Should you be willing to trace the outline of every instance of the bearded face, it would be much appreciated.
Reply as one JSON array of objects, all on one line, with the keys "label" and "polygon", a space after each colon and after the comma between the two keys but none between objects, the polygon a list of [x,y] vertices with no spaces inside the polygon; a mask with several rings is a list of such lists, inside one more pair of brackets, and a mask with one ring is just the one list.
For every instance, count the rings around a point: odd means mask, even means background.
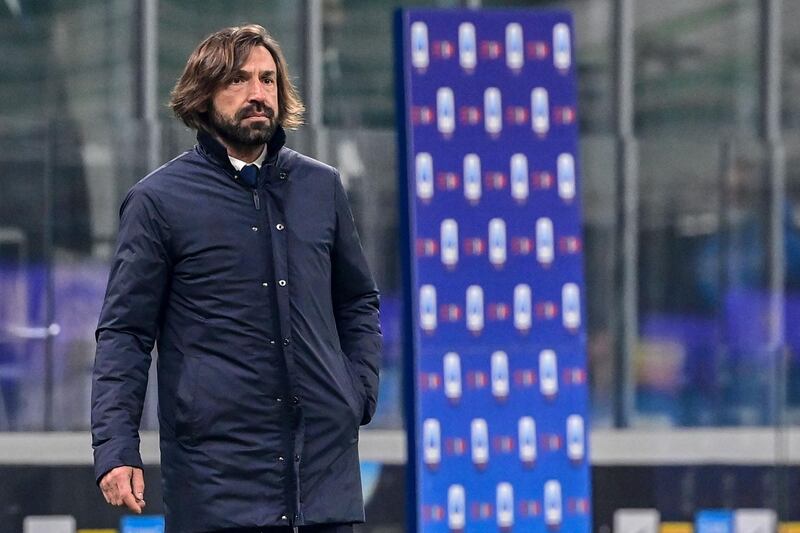
[{"label": "bearded face", "polygon": [[248,158],[260,152],[261,147],[270,140],[279,123],[279,95],[276,64],[270,52],[264,46],[254,46],[240,69],[232,74],[231,78],[216,90],[211,99],[208,110],[210,128],[228,149],[230,155]]},{"label": "bearded face", "polygon": [[224,142],[237,146],[248,147],[261,146],[270,141],[276,129],[278,122],[273,109],[265,104],[256,102],[247,104],[231,116],[224,114],[219,110],[212,106],[210,116],[210,123],[215,133],[217,133]]}]

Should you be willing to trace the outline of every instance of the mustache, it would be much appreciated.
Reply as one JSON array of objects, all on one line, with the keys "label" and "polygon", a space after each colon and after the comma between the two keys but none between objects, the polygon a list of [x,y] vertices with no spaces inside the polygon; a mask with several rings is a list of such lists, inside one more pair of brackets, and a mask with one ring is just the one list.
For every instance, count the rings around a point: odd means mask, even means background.
[{"label": "mustache", "polygon": [[255,103],[248,105],[243,108],[236,113],[236,119],[241,120],[255,116],[264,116],[270,119],[274,119],[275,115],[275,110],[269,106]]}]

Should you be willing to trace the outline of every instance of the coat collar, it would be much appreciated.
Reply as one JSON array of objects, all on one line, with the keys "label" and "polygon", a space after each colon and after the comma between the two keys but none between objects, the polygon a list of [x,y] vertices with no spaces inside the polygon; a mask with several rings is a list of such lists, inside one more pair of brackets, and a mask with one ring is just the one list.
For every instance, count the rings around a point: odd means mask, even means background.
[{"label": "coat collar", "polygon": [[[211,134],[204,130],[199,130],[197,134],[198,147],[201,152],[216,163],[233,172],[236,172],[229,159],[226,148]],[[263,163],[266,165],[274,165],[279,152],[284,145],[286,140],[286,135],[282,126],[278,125],[271,139],[267,144],[267,156]]]}]

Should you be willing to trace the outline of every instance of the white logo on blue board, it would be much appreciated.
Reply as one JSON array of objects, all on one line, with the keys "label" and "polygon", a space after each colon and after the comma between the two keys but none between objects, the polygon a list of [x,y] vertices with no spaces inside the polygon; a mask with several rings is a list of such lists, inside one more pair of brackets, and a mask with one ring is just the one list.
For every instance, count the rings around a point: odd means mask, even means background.
[{"label": "white logo on blue board", "polygon": [[481,418],[477,418],[472,420],[470,427],[471,429],[471,455],[473,463],[477,468],[482,469],[487,465],[489,458],[489,447],[488,426],[486,420]]},{"label": "white logo on blue board", "polygon": [[561,153],[557,159],[557,176],[559,196],[565,200],[572,200],[576,195],[575,164],[574,157],[569,153]]},{"label": "white logo on blue board", "polygon": [[506,223],[502,218],[494,218],[490,220],[488,229],[489,239],[489,259],[492,265],[500,269],[506,262],[507,252]]},{"label": "white logo on blue board", "polygon": [[429,49],[428,30],[427,26],[424,22],[418,21],[411,24],[412,64],[415,68],[424,69],[428,67],[429,63]]},{"label": "white logo on blue board", "polygon": [[462,68],[471,71],[476,67],[477,61],[476,31],[474,24],[467,22],[459,24],[458,34],[459,48],[459,62]]},{"label": "white logo on blue board", "polygon": [[484,327],[484,306],[483,289],[477,285],[472,285],[467,288],[466,297],[466,322],[468,330],[476,334],[480,333]]},{"label": "white logo on blue board", "polygon": [[564,23],[557,23],[553,29],[553,50],[554,66],[558,69],[564,71],[568,69],[571,65],[571,43],[570,30],[568,25]]},{"label": "white logo on blue board", "polygon": [[552,219],[544,217],[537,220],[536,225],[536,246],[537,260],[544,266],[549,266],[554,260],[555,255],[554,242],[554,233]]},{"label": "white logo on blue board", "polygon": [[473,204],[480,200],[482,193],[481,170],[481,164],[479,156],[473,153],[465,154],[463,162],[464,197]]},{"label": "white logo on blue board", "polygon": [[519,455],[520,460],[527,466],[531,465],[536,461],[537,455],[536,430],[535,420],[529,416],[524,416],[519,419],[518,424],[518,433]]},{"label": "white logo on blue board", "polygon": [[576,330],[580,327],[581,323],[580,291],[578,285],[574,283],[566,283],[562,288],[562,319],[564,327],[570,330]]},{"label": "white logo on blue board", "polygon": [[507,482],[502,482],[497,485],[496,490],[497,524],[501,531],[507,531],[511,529],[514,523],[514,499],[513,486]]},{"label": "white logo on blue board", "polygon": [[459,484],[449,485],[448,492],[448,526],[451,531],[458,532],[464,529],[466,521],[466,514],[465,510],[466,500],[464,486]]},{"label": "white logo on blue board", "polygon": [[416,188],[417,194],[419,198],[426,201],[431,199],[434,194],[433,163],[431,154],[426,152],[421,152],[416,155],[415,162]]},{"label": "white logo on blue board", "polygon": [[452,134],[455,128],[455,113],[454,94],[452,89],[448,87],[440,87],[437,92],[437,125],[438,129],[442,134],[447,135]]},{"label": "white logo on blue board", "polygon": [[430,468],[435,469],[441,464],[441,432],[439,419],[429,418],[423,422],[423,462]]},{"label": "white logo on blue board", "polygon": [[422,329],[428,332],[433,332],[437,326],[436,301],[436,290],[433,285],[427,284],[420,287],[419,307],[420,317],[420,325]]},{"label": "white logo on blue board", "polygon": [[500,90],[495,87],[490,87],[485,90],[484,95],[484,116],[485,128],[488,133],[495,135],[499,133],[502,129],[502,100]]},{"label": "white logo on blue board", "polygon": [[461,363],[459,354],[455,352],[448,352],[444,357],[443,362],[444,384],[444,389],[445,395],[451,402],[456,403],[461,399],[462,393],[462,382]]},{"label": "white logo on blue board", "polygon": [[557,528],[561,526],[562,520],[562,500],[561,485],[558,480],[548,480],[544,486],[544,498],[545,522],[549,528]]},{"label": "white logo on blue board", "polygon": [[523,202],[528,198],[529,192],[529,180],[528,161],[526,156],[520,152],[512,155],[510,162],[510,171],[511,193],[512,197],[518,202]]},{"label": "white logo on blue board", "polygon": [[574,462],[579,462],[583,460],[585,453],[585,435],[584,420],[582,416],[574,414],[567,418],[566,432],[567,448],[567,454],[570,460]]},{"label": "white logo on blue board", "polygon": [[509,68],[516,71],[522,68],[524,64],[524,41],[522,27],[519,23],[511,23],[506,26],[505,34],[506,50],[506,63]]},{"label": "white logo on blue board", "polygon": [[531,95],[531,112],[532,128],[534,132],[541,136],[545,135],[549,130],[550,126],[549,115],[549,99],[547,90],[542,87],[537,87],[532,90]]},{"label": "white logo on blue board", "polygon": [[547,349],[541,351],[539,357],[540,393],[547,398],[553,398],[558,392],[559,386],[558,382],[557,359],[555,351]]},{"label": "white logo on blue board", "polygon": [[506,352],[502,351],[495,351],[491,356],[490,364],[491,372],[491,388],[493,396],[499,401],[504,401],[508,397],[510,390],[509,367],[508,356]]},{"label": "white logo on blue board", "polygon": [[440,238],[441,260],[444,265],[450,268],[455,267],[459,260],[458,233],[458,225],[454,218],[443,220],[440,226]]},{"label": "white logo on blue board", "polygon": [[515,328],[522,332],[528,331],[532,325],[532,313],[531,290],[529,284],[517,284],[514,289],[514,324]]}]

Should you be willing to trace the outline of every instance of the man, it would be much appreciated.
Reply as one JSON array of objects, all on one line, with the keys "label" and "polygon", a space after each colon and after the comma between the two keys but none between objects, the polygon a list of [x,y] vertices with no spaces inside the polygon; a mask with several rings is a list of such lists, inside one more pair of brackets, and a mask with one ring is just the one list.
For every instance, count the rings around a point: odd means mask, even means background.
[{"label": "man", "polygon": [[293,87],[279,44],[259,25],[223,29],[205,39],[192,54],[172,94],[171,108],[186,124],[198,130],[196,147],[156,170],[132,188],[122,204],[118,243],[98,328],[92,397],[92,421],[96,476],[107,502],[140,513],[145,505],[138,432],[152,348],[157,337],[161,466],[167,531],[185,533],[223,531],[272,531],[345,532],[364,519],[357,446],[359,425],[369,423],[376,407],[381,340],[377,290],[367,266],[337,170],[284,147],[285,129],[300,126],[304,108]]}]

